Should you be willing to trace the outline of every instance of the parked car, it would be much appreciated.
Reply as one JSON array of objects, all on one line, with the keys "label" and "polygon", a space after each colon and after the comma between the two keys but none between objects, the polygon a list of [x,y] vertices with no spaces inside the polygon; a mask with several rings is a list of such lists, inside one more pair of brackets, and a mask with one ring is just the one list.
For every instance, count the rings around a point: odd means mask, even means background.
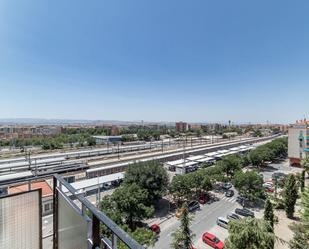
[{"label": "parked car", "polygon": [[227,219],[232,220],[237,220],[242,218],[240,216],[233,212],[232,212],[227,215]]},{"label": "parked car", "polygon": [[272,180],[275,181],[280,182],[284,182],[287,176],[287,174],[280,172],[276,172],[272,174]]},{"label": "parked car", "polygon": [[275,189],[270,187],[266,187],[265,190],[267,192],[272,193],[276,190]]},{"label": "parked car", "polygon": [[264,182],[262,186],[265,188],[271,188],[275,185],[271,182],[265,182],[265,184]]},{"label": "parked car", "polygon": [[226,219],[222,217],[218,217],[217,220],[217,225],[221,226],[222,227],[227,229],[228,227],[229,220]]},{"label": "parked car", "polygon": [[226,191],[225,194],[226,197],[230,197],[234,196],[234,191],[229,189],[229,190]]},{"label": "parked car", "polygon": [[105,183],[104,182],[103,187],[106,191],[107,190],[111,189],[111,184]]},{"label": "parked car", "polygon": [[255,216],[253,212],[245,208],[239,209],[241,208],[236,208],[235,211],[235,213],[246,217],[252,217],[254,218]]},{"label": "parked car", "polygon": [[223,249],[224,247],[224,243],[221,241],[214,235],[210,233],[207,232],[203,234],[202,238],[203,242],[212,247],[212,248],[219,249]]},{"label": "parked car", "polygon": [[229,182],[227,182],[222,185],[222,186],[224,189],[228,189],[232,188],[233,185]]},{"label": "parked car", "polygon": [[201,195],[199,198],[199,200],[198,200],[200,204],[206,204],[208,202],[209,198],[208,196],[204,194],[205,195]]},{"label": "parked car", "polygon": [[245,202],[249,202],[249,200],[245,197],[241,196],[237,196],[236,201],[237,202],[243,206],[247,203]]},{"label": "parked car", "polygon": [[160,231],[160,226],[158,224],[154,224],[150,226],[150,229],[157,234],[159,234],[161,230]]},{"label": "parked car", "polygon": [[195,210],[200,208],[199,202],[195,200],[193,201],[191,201],[188,205],[188,210],[191,212]]}]

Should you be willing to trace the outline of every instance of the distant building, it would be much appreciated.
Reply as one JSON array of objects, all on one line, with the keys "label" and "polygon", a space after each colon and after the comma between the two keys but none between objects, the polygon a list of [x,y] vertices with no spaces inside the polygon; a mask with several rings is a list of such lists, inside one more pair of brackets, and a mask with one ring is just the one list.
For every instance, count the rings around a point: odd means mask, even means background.
[{"label": "distant building", "polygon": [[190,129],[194,130],[198,130],[202,128],[202,125],[200,124],[190,124]]},{"label": "distant building", "polygon": [[309,156],[309,122],[305,118],[304,120],[300,120],[296,121],[296,123],[290,126],[288,132],[288,155],[290,163],[290,165],[296,166],[300,166],[301,160]]},{"label": "distant building", "polygon": [[[53,212],[53,191],[49,184],[45,181],[39,181],[31,183],[31,190],[40,189],[42,189],[42,216],[50,214]],[[12,194],[21,193],[27,191],[28,191],[29,184],[22,184],[24,185],[19,185],[11,187],[9,187],[8,192],[8,194]]]},{"label": "distant building", "polygon": [[113,125],[111,128],[111,135],[114,136],[118,136],[120,133],[119,128],[117,126]]},{"label": "distant building", "polygon": [[101,144],[116,143],[120,143],[122,139],[122,136],[92,136],[95,138],[96,142],[96,144]]},{"label": "distant building", "polygon": [[176,122],[176,130],[179,132],[184,132],[188,130],[189,130],[189,128],[188,123],[184,122]]},{"label": "distant building", "polygon": [[19,139],[29,139],[35,137],[47,136],[51,136],[56,135],[61,133],[62,129],[60,126],[26,126],[16,125],[12,125],[10,126],[0,126],[0,139],[6,140]]}]

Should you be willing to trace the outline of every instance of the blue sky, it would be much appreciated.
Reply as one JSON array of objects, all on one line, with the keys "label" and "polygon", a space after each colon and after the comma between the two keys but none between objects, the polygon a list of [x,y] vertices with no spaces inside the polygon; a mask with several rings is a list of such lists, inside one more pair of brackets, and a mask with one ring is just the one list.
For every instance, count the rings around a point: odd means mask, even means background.
[{"label": "blue sky", "polygon": [[290,122],[309,114],[309,1],[261,0],[257,1],[239,0],[228,1],[202,0],[185,1],[179,0],[158,0],[154,1],[140,0],[45,1],[45,0],[21,1],[1,0],[0,8],[0,118],[41,118],[167,121],[184,120],[193,122],[202,121],[265,122]]}]

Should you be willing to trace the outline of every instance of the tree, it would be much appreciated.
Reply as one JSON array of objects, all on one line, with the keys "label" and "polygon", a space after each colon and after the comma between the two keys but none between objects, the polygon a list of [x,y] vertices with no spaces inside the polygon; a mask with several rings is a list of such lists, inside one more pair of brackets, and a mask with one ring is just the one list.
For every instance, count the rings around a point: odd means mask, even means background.
[{"label": "tree", "polygon": [[302,211],[301,215],[301,219],[299,224],[295,224],[292,228],[294,235],[293,239],[290,241],[289,246],[290,244],[290,249],[309,249],[309,187],[306,187],[303,193],[302,192],[301,203]]},{"label": "tree", "polygon": [[176,200],[178,202],[182,202],[191,199],[192,195],[193,197],[194,192],[192,189],[192,185],[190,181],[190,177],[187,176],[189,175],[177,175],[175,176],[174,176],[170,185],[170,192]]},{"label": "tree", "polygon": [[296,177],[298,177],[299,185],[301,192],[303,192],[305,188],[305,170],[304,170]]},{"label": "tree", "polygon": [[254,150],[249,153],[249,157],[251,162],[253,166],[260,167],[263,163],[263,158],[264,160],[262,153],[257,149]]},{"label": "tree", "polygon": [[272,230],[274,226],[274,218],[275,218],[273,210],[273,206],[270,200],[268,199],[267,198],[265,205],[264,216],[264,220],[269,222],[269,225],[270,223]]},{"label": "tree", "polygon": [[238,155],[230,155],[225,157],[224,157],[222,161],[220,162],[219,163],[220,166],[225,173],[228,178],[234,176],[234,173],[242,167],[242,162],[243,162],[240,156]]},{"label": "tree", "polygon": [[112,195],[112,200],[114,203],[115,207],[114,207],[117,212],[120,212],[123,218],[128,225],[130,229],[135,230],[135,223],[140,221],[145,218],[150,218],[154,212],[154,208],[147,206],[149,195],[147,190],[140,188],[137,184],[134,183],[130,184],[124,184],[120,187],[116,189]]},{"label": "tree", "polygon": [[301,161],[301,165],[305,168],[304,169],[307,173],[308,175],[309,173],[309,157],[307,157]]},{"label": "tree", "polygon": [[148,162],[142,162],[133,164],[128,167],[125,174],[124,183],[129,184],[135,183],[141,188],[147,190],[149,199],[148,203],[151,204],[155,202],[161,198],[166,192],[168,185],[168,176],[166,170],[156,161],[152,161]]},{"label": "tree", "polygon": [[87,145],[90,146],[95,146],[96,144],[96,139],[93,137],[91,136],[87,138]]},{"label": "tree", "polygon": [[174,249],[192,249],[193,245],[192,241],[195,235],[191,232],[190,225],[191,219],[189,215],[188,206],[185,202],[182,208],[184,210],[181,217],[181,223],[180,227],[177,231],[172,234],[173,240],[171,246]]},{"label": "tree", "polygon": [[292,249],[309,249],[309,240],[307,236],[306,238],[306,231],[303,225],[304,224],[294,224],[291,228],[291,229],[294,233],[293,239],[289,242],[289,248]]},{"label": "tree", "polygon": [[298,197],[298,188],[296,182],[295,176],[292,174],[290,174],[287,179],[284,188],[284,193],[283,197],[284,197],[285,208],[286,214],[288,218],[292,218],[294,214],[294,212],[296,201]]},{"label": "tree", "polygon": [[194,196],[198,198],[202,193],[209,191],[213,188],[211,180],[210,175],[206,174],[202,169],[198,171],[183,175],[178,175],[174,176],[170,185],[170,192],[179,204],[180,203],[192,199]]},{"label": "tree", "polygon": [[243,171],[238,171],[235,175],[234,180],[234,184],[235,188],[239,191],[240,194],[252,201],[254,201],[260,198],[264,198],[264,190],[262,184],[263,184],[263,180],[261,176],[257,173],[253,171],[241,172]]},{"label": "tree", "polygon": [[123,221],[122,215],[117,209],[116,203],[115,203],[113,199],[113,195],[109,196],[108,194],[108,196],[104,196],[100,204],[100,210],[102,211],[111,219],[116,223],[119,225],[123,224],[124,219]]},{"label": "tree", "polygon": [[307,232],[308,240],[309,238],[309,187],[306,187],[304,192],[302,194],[301,201],[301,205],[303,209],[301,217],[302,222],[304,225]]},{"label": "tree", "polygon": [[275,236],[269,223],[263,219],[247,218],[244,219],[236,220],[230,222],[228,227],[229,235],[225,243],[225,249],[274,249]]},{"label": "tree", "polygon": [[150,229],[144,228],[137,228],[134,232],[130,233],[132,236],[139,244],[144,245],[154,245],[156,238],[156,234],[152,231]]}]

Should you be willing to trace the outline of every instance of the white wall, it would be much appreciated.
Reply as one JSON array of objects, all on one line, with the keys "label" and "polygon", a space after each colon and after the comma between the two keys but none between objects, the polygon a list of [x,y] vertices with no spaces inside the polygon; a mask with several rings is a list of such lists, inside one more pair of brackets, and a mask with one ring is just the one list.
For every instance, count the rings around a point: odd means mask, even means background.
[{"label": "white wall", "polygon": [[291,158],[300,158],[300,152],[304,153],[303,154],[303,158],[305,156],[304,149],[305,143],[305,139],[303,142],[303,148],[300,148],[300,144],[299,139],[300,131],[304,131],[303,132],[304,137],[306,134],[306,129],[304,128],[294,128],[290,127],[289,129],[288,136],[288,157]]}]

